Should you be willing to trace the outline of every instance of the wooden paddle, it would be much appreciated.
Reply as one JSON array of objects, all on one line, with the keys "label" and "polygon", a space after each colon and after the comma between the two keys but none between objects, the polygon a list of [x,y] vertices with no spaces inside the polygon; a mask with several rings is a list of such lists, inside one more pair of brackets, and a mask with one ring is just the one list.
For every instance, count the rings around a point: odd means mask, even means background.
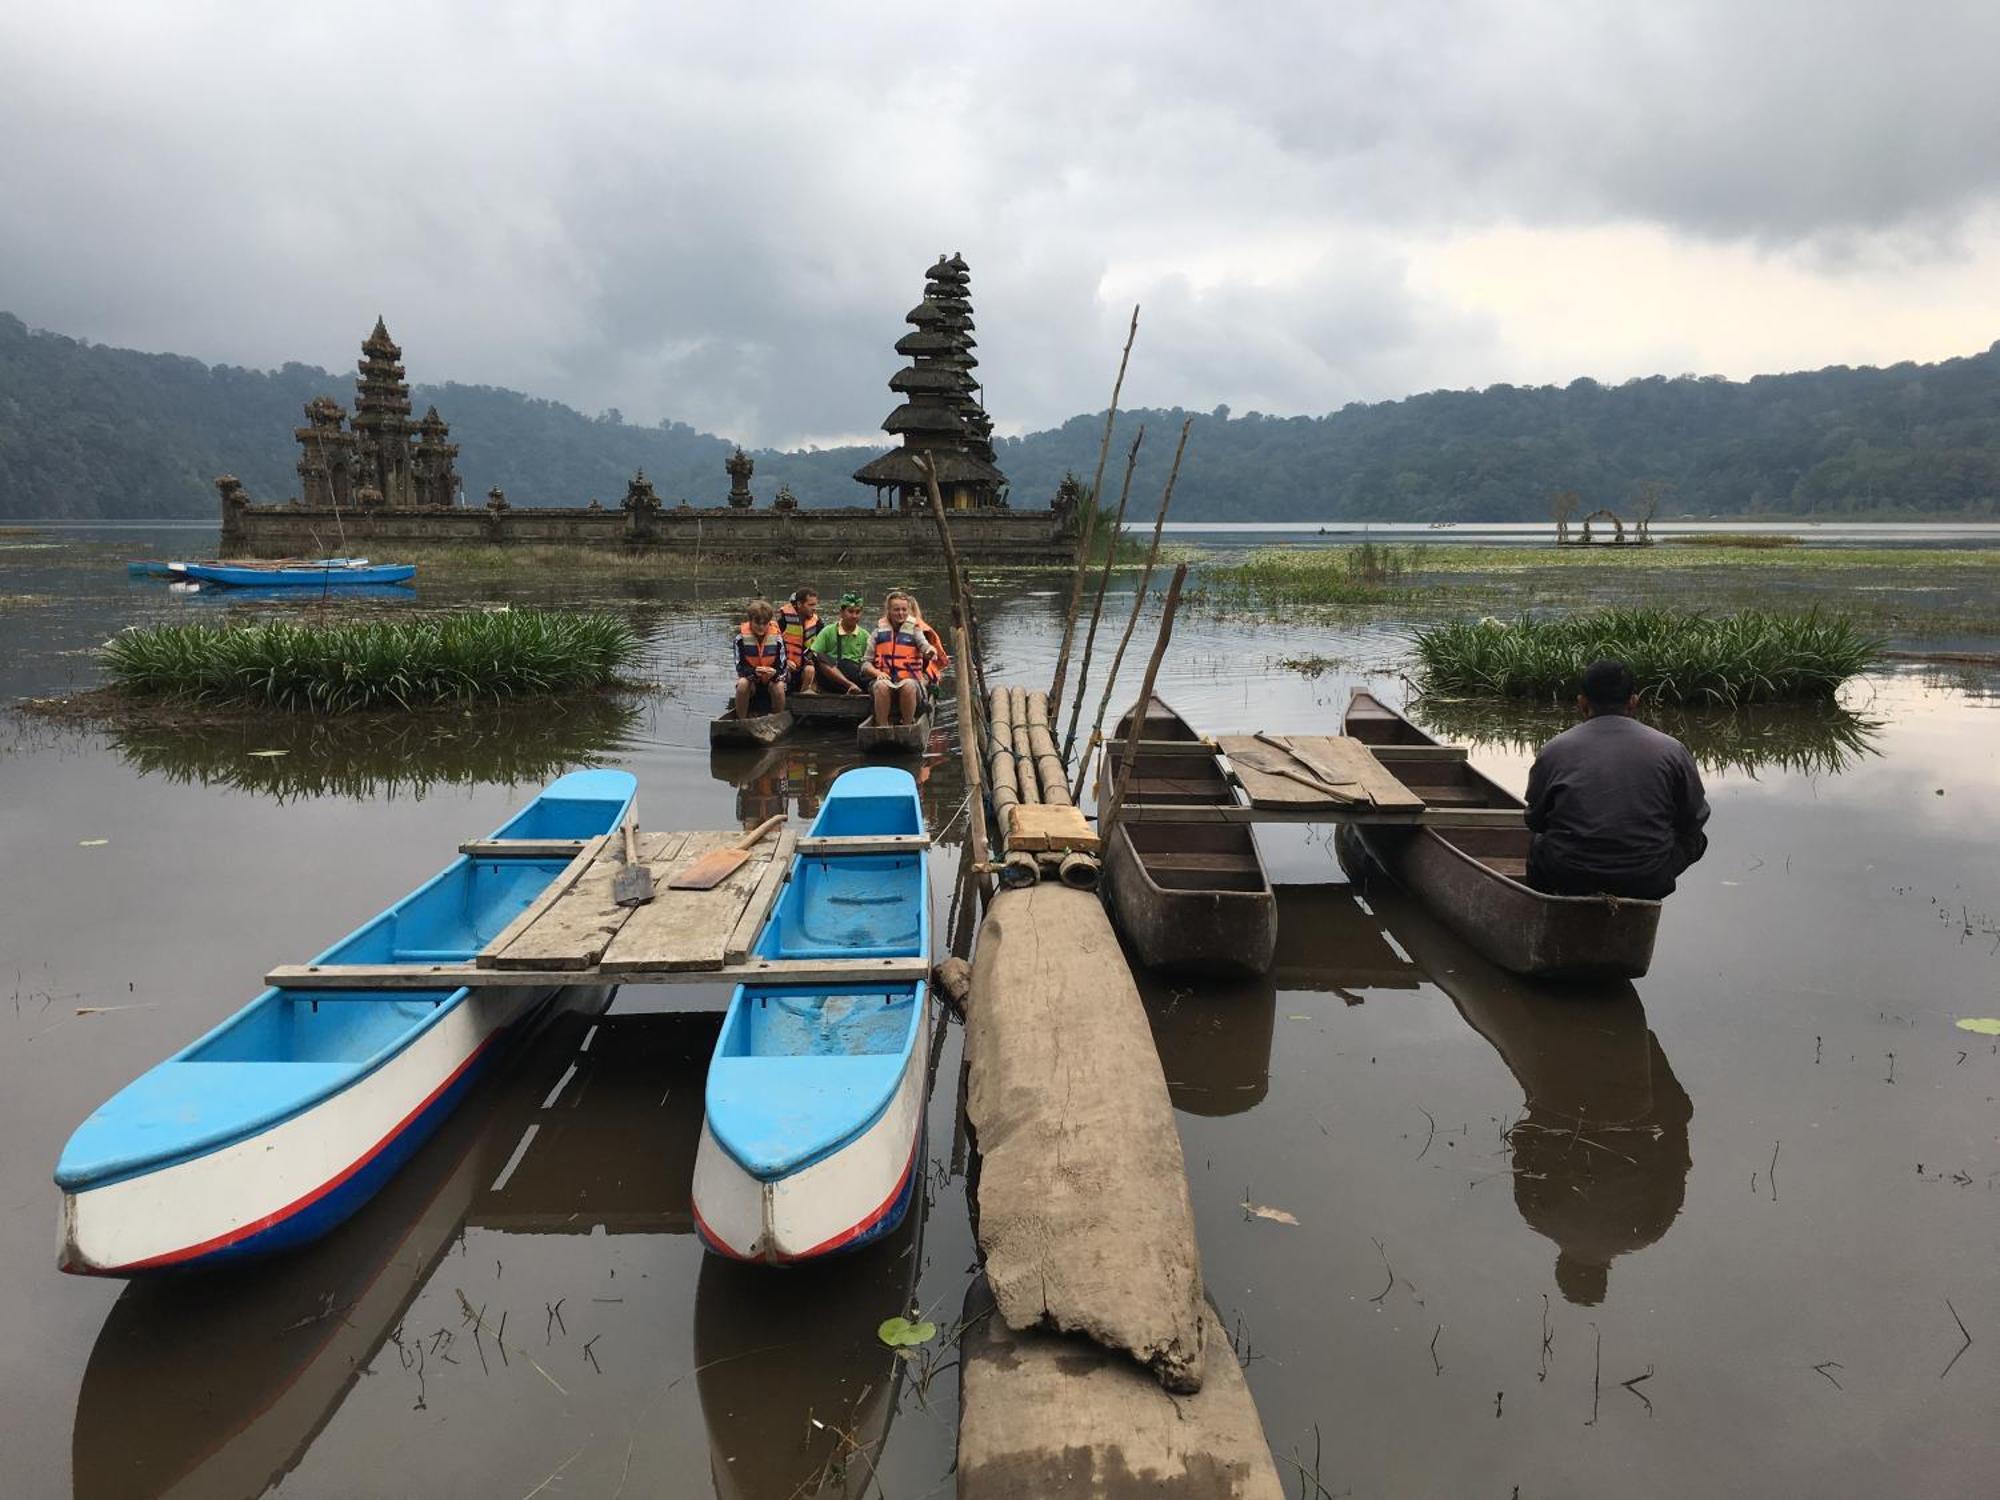
[{"label": "wooden paddle", "polygon": [[749,859],[749,851],[769,832],[785,823],[786,817],[782,813],[765,821],[734,844],[704,854],[668,880],[668,889],[708,890],[727,879]]},{"label": "wooden paddle", "polygon": [[623,865],[613,878],[612,895],[614,905],[635,907],[651,902],[655,897],[654,879],[649,868],[636,862],[634,821],[628,817],[623,824]]}]

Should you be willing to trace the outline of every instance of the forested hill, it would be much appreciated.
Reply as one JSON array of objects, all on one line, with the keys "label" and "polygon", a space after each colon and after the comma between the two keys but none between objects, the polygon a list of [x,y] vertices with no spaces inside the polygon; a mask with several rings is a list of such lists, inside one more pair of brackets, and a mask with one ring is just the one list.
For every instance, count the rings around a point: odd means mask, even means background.
[{"label": "forested hill", "polygon": [[[1712,377],[1443,391],[1306,418],[1151,410],[1120,417],[1119,453],[1139,422],[1147,429],[1132,514],[1151,513],[1183,418],[1194,419],[1173,512],[1178,520],[1531,520],[1546,517],[1551,491],[1576,490],[1585,506],[1629,510],[1635,489],[1668,484],[1660,514],[1890,513],[1995,516],[2000,505],[2000,343],[1981,354],[1932,365],[1830,369],[1732,382]],[[267,373],[92,345],[38,331],[0,312],[0,517],[132,518],[213,514],[215,474],[235,472],[259,501],[296,493],[294,429],[307,399],[324,392],[351,403],[354,377],[294,363]],[[665,500],[719,501],[730,443],[673,421],[645,428],[490,386],[416,386],[416,411],[434,402],[451,425],[470,502],[498,483],[516,504],[617,502],[632,471],[643,467]],[[998,445],[1016,505],[1043,505],[1066,470],[1093,472],[1102,434],[1102,413]],[[786,483],[808,504],[858,504],[868,496],[848,475],[876,449],[758,454],[753,488],[762,501]]]}]

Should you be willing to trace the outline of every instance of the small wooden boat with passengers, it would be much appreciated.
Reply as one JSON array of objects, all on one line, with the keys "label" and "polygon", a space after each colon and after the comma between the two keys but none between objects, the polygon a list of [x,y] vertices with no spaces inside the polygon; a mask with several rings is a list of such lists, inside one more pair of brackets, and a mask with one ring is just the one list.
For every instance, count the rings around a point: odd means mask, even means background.
[{"label": "small wooden boat with passengers", "polygon": [[[1262,973],[1271,963],[1277,932],[1276,902],[1250,827],[1239,823],[1194,823],[1121,820],[1104,852],[1104,877],[1116,923],[1143,963],[1151,968],[1218,973]],[[1142,749],[1133,761],[1127,803],[1186,806],[1233,806],[1236,795],[1216,756],[1150,753]],[[1147,707],[1140,740],[1199,744],[1199,736],[1169,705],[1155,696]],[[1134,715],[1128,711],[1106,743],[1097,802],[1102,809],[1116,785]]]},{"label": "small wooden boat with passengers", "polygon": [[[63,1194],[61,1266],[68,1272],[119,1276],[214,1265],[305,1243],[329,1231],[367,1201],[457,1105],[502,1041],[561,992],[560,975],[543,984],[483,988],[300,990],[269,988],[223,1023],[113,1096],[75,1131],[62,1153],[54,1177]],[[626,771],[590,770],[564,775],[483,844],[522,841],[520,853],[494,846],[467,854],[312,960],[316,964],[420,965],[470,962],[570,866],[570,858],[549,848],[611,832],[628,816],[637,783]]]},{"label": "small wooden boat with passengers", "polygon": [[[1525,826],[1473,829],[1356,825],[1356,833],[1369,856],[1486,958],[1513,972],[1537,978],[1641,978],[1649,968],[1661,911],[1661,902],[1599,896],[1555,896],[1536,891],[1525,883],[1530,834]],[[1383,757],[1397,777],[1431,807],[1524,809],[1523,801],[1458,758],[1396,759],[1394,746],[1437,748],[1440,742],[1366,692],[1356,692],[1349,705],[1343,726],[1346,735],[1387,752]]]},{"label": "small wooden boat with passengers", "polygon": [[[725,1015],[707,1078],[705,1122],[695,1161],[693,1205],[697,1230],[709,1249],[733,1259],[778,1264],[809,1260],[869,1243],[896,1228],[913,1198],[928,1066],[928,983],[906,973],[898,978],[738,986]],[[930,911],[922,813],[914,777],[898,768],[866,767],[846,772],[832,784],[753,952],[773,960],[908,959],[908,968],[928,972]],[[842,841],[823,850],[812,847],[820,839]]]}]

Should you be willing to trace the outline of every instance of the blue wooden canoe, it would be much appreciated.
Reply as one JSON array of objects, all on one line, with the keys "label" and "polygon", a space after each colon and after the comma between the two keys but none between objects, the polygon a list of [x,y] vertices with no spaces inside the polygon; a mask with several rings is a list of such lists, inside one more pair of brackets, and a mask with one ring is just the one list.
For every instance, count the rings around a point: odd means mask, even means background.
[{"label": "blue wooden canoe", "polygon": [[[303,1244],[338,1224],[369,1198],[457,1104],[504,1038],[558,994],[557,975],[546,984],[426,990],[265,991],[226,1021],[116,1094],[79,1127],[63,1150],[54,1179],[63,1192],[61,1264],[72,1272],[121,1276],[213,1264]],[[462,857],[311,961],[328,964],[468,963],[567,867],[563,856],[485,854]],[[492,839],[587,839],[616,828],[628,812],[637,784],[628,772],[595,770],[566,774],[494,834]]]},{"label": "blue wooden canoe", "polygon": [[[812,985],[744,985],[734,990],[705,1083],[705,1123],[696,1158],[693,1199],[696,1226],[708,1248],[732,1258],[778,1264],[796,1262],[863,1245],[892,1231],[906,1213],[914,1188],[928,1069],[928,984],[912,980]],[[799,855],[754,951],[770,959],[930,958],[930,905],[925,850]],[[915,779],[901,769],[869,767],[847,771],[831,787],[808,837],[921,835],[923,824]]]},{"label": "blue wooden canoe", "polygon": [[415,564],[371,563],[364,559],[328,559],[319,561],[266,567],[210,563],[187,563],[176,566],[176,574],[205,583],[229,586],[270,587],[333,587],[403,583],[415,576]]}]

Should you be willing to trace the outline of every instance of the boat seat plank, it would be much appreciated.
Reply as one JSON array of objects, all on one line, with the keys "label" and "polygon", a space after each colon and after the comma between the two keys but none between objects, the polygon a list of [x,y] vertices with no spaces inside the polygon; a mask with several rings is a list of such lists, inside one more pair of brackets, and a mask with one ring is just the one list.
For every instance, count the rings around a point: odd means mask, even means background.
[{"label": "boat seat plank", "polygon": [[580,879],[591,866],[612,835],[607,833],[586,842],[563,871],[478,954],[477,962],[485,966],[497,962],[499,955]]},{"label": "boat seat plank", "polygon": [[663,984],[688,983],[831,984],[870,983],[909,984],[929,977],[930,961],[918,956],[851,960],[749,960],[717,970],[663,970],[608,974],[597,968],[564,972],[480,968],[470,964],[422,966],[388,965],[287,965],[274,968],[266,977],[266,984],[291,990],[372,991],[376,994],[357,993],[349,998],[370,999],[386,991],[448,991],[458,987],[569,986],[634,983]]},{"label": "boat seat plank", "polygon": [[768,838],[753,847],[749,860],[711,890],[669,890],[670,878],[701,854],[735,843],[743,835],[733,832],[690,833],[674,859],[653,871],[658,892],[653,902],[634,908],[608,935],[594,958],[606,975],[638,971],[714,970],[722,968],[736,924],[770,864],[780,840]]},{"label": "boat seat plank", "polygon": [[488,839],[469,841],[459,845],[459,853],[476,858],[503,857],[526,858],[555,858],[572,859],[581,852],[589,841],[582,839]]},{"label": "boat seat plank", "polygon": [[800,837],[796,840],[796,852],[802,856],[820,856],[917,852],[930,848],[931,840],[929,834],[899,834],[895,835],[875,835]]},{"label": "boat seat plank", "polygon": [[1255,872],[1261,868],[1261,860],[1255,855],[1231,853],[1165,853],[1145,852],[1140,855],[1140,864],[1150,872]]},{"label": "boat seat plank", "polygon": [[1381,811],[1422,809],[1424,801],[1369,752],[1361,741],[1344,736],[1287,736],[1292,745],[1338,776],[1334,793],[1322,792],[1288,775],[1274,774],[1275,767],[1310,779],[1312,773],[1278,749],[1249,735],[1218,736],[1217,743],[1230,761],[1253,806],[1289,810],[1358,804]]},{"label": "boat seat plank", "polygon": [[1476,806],[1487,805],[1490,794],[1482,788],[1458,786],[1423,787],[1423,798],[1427,806]]}]

